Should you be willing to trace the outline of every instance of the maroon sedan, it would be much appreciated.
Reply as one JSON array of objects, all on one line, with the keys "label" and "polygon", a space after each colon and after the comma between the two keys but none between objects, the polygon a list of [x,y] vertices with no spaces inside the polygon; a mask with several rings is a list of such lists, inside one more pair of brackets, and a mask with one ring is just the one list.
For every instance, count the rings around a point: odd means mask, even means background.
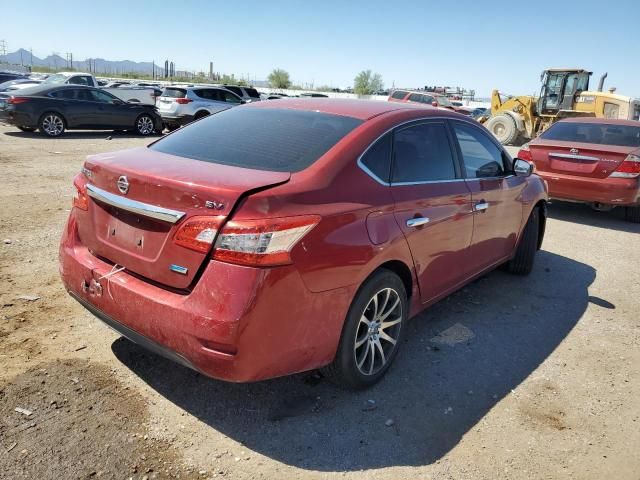
[{"label": "maroon sedan", "polygon": [[90,156],[74,180],[76,194],[60,246],[60,272],[67,291],[102,321],[135,342],[211,377],[239,382],[259,380],[322,367],[343,386],[364,387],[380,379],[396,355],[410,317],[487,271],[503,264],[514,273],[529,273],[544,233],[547,193],[529,163],[512,159],[482,126],[456,113],[395,103],[309,99],[259,102],[218,113],[179,130],[143,148]]},{"label": "maroon sedan", "polygon": [[589,203],[599,210],[608,210],[617,206],[624,206],[627,219],[636,223],[640,223],[640,123],[636,121],[598,118],[578,118],[563,120],[553,125],[539,137],[522,147],[517,157],[535,163],[537,173],[548,182],[549,195],[557,199]]}]

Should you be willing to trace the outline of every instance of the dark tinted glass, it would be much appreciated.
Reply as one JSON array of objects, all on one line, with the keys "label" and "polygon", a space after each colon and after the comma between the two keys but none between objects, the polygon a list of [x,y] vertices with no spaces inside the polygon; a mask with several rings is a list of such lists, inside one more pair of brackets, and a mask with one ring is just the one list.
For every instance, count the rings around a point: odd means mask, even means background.
[{"label": "dark tinted glass", "polygon": [[376,176],[381,180],[385,182],[389,182],[391,159],[391,142],[392,136],[387,134],[370,147],[363,156],[361,160],[364,165]]},{"label": "dark tinted glass", "polygon": [[621,125],[590,123],[584,123],[560,122],[555,124],[541,135],[542,139],[596,144],[601,145],[609,145],[635,147],[640,147],[640,126]]},{"label": "dark tinted glass", "polygon": [[60,90],[49,93],[51,97],[63,99],[72,100],[76,99],[77,95],[77,90],[75,89],[63,89],[65,90]]},{"label": "dark tinted glass", "polygon": [[416,93],[412,94],[408,97],[409,102],[410,101],[418,102],[422,103],[425,103],[424,96],[420,94],[414,94]]},{"label": "dark tinted glass", "polygon": [[505,172],[503,162],[502,150],[485,134],[477,128],[471,127],[458,122],[454,122],[454,129],[462,154],[467,178],[482,178],[502,176]]},{"label": "dark tinted glass", "polygon": [[187,93],[185,89],[166,87],[161,95],[165,97],[178,98],[185,98],[186,94]]},{"label": "dark tinted glass", "polygon": [[391,98],[398,99],[402,99],[406,96],[407,92],[405,91],[399,90],[395,90],[397,91],[394,91],[391,97]]},{"label": "dark tinted glass", "polygon": [[355,118],[305,111],[239,107],[230,109],[208,117],[185,128],[179,130],[153,144],[148,148],[161,152],[208,162],[262,170],[295,172],[305,169],[331,148],[338,141],[362,122]]},{"label": "dark tinted glass", "polygon": [[242,90],[238,87],[234,86],[226,86],[225,88],[228,90],[232,91],[232,92],[241,97],[243,96]]},{"label": "dark tinted glass", "polygon": [[445,124],[437,122],[430,122],[405,128],[396,132],[394,136],[394,159],[392,181],[397,182],[415,182],[448,180],[456,178],[454,162]]},{"label": "dark tinted glass", "polygon": [[252,88],[246,88],[245,86],[245,90],[249,96],[249,97],[254,98],[260,98],[259,92],[256,89]]}]

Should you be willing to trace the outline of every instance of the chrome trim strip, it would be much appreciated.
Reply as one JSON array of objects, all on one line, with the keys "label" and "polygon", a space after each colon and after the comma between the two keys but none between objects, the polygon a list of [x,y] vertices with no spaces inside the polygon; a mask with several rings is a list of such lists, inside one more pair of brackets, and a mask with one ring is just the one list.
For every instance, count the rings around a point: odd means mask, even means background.
[{"label": "chrome trim strip", "polygon": [[430,219],[426,217],[422,217],[418,218],[413,218],[406,221],[407,228],[408,227],[417,227],[422,226],[430,222]]},{"label": "chrome trim strip", "polygon": [[169,268],[172,271],[180,274],[185,275],[188,273],[188,268],[175,264],[171,264]]},{"label": "chrome trim strip", "polygon": [[184,212],[168,209],[137,201],[128,199],[124,197],[110,193],[87,183],[87,192],[90,197],[96,200],[126,211],[148,217],[174,224],[178,222],[185,214]]},{"label": "chrome trim strip", "polygon": [[562,158],[580,160],[596,162],[601,160],[597,157],[589,156],[572,154],[568,154],[557,152],[551,152],[547,155]]}]

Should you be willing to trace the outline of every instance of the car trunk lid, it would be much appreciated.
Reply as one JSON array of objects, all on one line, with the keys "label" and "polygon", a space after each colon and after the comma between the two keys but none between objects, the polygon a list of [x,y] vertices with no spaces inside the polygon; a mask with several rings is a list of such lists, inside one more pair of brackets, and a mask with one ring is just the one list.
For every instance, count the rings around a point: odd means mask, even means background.
[{"label": "car trunk lid", "polygon": [[598,178],[606,178],[613,172],[636,147],[591,144],[563,141],[538,139],[530,145],[532,159],[538,171],[583,177]]},{"label": "car trunk lid", "polygon": [[95,255],[160,284],[179,289],[189,288],[208,254],[192,250],[174,243],[174,237],[186,220],[196,216],[214,216],[224,221],[240,198],[248,192],[284,183],[290,179],[290,172],[271,172],[205,162],[176,156],[143,148],[92,156],[87,159],[83,170],[88,179],[87,191],[90,198],[88,214],[79,218],[78,227],[81,241]]}]

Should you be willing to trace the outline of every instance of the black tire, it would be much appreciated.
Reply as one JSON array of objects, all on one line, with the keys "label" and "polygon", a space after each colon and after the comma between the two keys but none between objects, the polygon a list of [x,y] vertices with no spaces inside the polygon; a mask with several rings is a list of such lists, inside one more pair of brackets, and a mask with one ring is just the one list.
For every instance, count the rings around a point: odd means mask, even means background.
[{"label": "black tire", "polygon": [[194,117],[194,121],[206,117],[210,115],[210,112],[206,111],[198,111]]},{"label": "black tire", "polygon": [[625,208],[625,219],[630,222],[635,223],[640,223],[640,206],[628,206],[626,207]]},{"label": "black tire", "polygon": [[32,127],[18,126],[17,128],[22,131],[25,132],[33,132],[38,128]]},{"label": "black tire", "polygon": [[[403,338],[408,316],[408,305],[406,289],[401,279],[395,273],[381,268],[365,281],[354,298],[347,315],[334,361],[323,369],[323,373],[333,382],[342,388],[359,389],[368,387],[379,381],[384,375],[395,358]],[[372,321],[364,324],[362,318]],[[374,307],[374,297],[379,299]],[[385,337],[395,340],[393,343]],[[381,316],[386,317],[380,321]],[[397,301],[397,306],[393,308]]]},{"label": "black tire", "polygon": [[45,112],[41,117],[38,123],[38,128],[41,133],[51,138],[55,138],[60,136],[63,134],[66,127],[66,123],[63,117],[59,114],[55,112]]},{"label": "black tire", "polygon": [[137,134],[143,136],[147,136],[153,134],[155,131],[155,122],[152,116],[147,114],[142,114],[137,117],[135,122],[134,129]]},{"label": "black tire", "polygon": [[504,114],[498,114],[498,115],[491,117],[484,125],[496,138],[502,145],[509,145],[516,141],[520,133],[518,130],[516,122],[510,115]]},{"label": "black tire", "polygon": [[540,224],[539,216],[541,215],[537,206],[533,210],[528,220],[516,250],[515,256],[507,263],[507,268],[510,273],[524,275],[529,274],[532,270],[538,246],[538,240]]}]

